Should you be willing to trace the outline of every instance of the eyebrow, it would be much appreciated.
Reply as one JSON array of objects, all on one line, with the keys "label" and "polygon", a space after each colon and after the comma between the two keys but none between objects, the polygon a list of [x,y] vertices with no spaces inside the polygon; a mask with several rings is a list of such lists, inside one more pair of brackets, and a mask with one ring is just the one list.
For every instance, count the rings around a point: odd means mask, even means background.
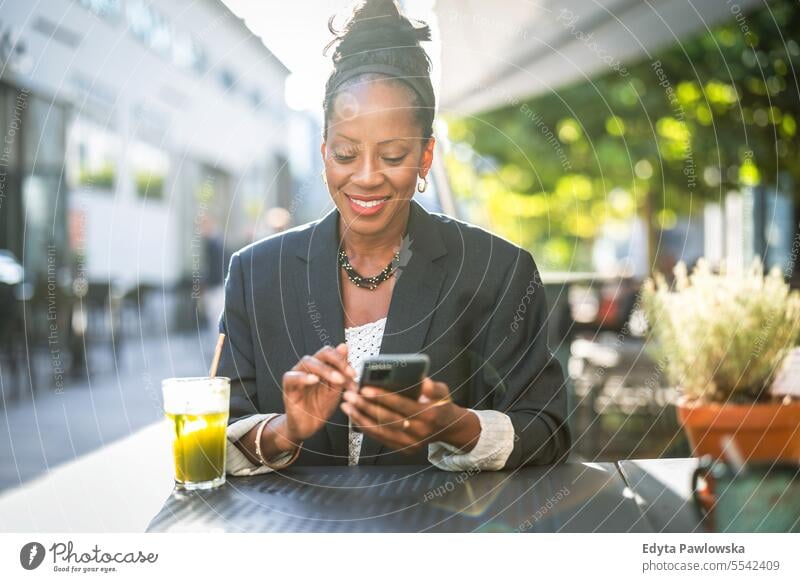
[{"label": "eyebrow", "polygon": [[[376,143],[379,145],[394,141],[408,141],[408,138],[390,138]],[[337,137],[341,137],[351,142],[356,143],[360,143],[359,140],[350,137],[343,134],[338,134]]]}]

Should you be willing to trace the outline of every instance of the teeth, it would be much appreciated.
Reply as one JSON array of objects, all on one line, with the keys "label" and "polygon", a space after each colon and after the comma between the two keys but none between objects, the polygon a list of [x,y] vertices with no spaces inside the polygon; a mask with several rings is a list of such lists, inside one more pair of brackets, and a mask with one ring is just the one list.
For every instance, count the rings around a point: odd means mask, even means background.
[{"label": "teeth", "polygon": [[351,198],[352,201],[360,207],[369,208],[377,206],[383,203],[387,199],[385,198],[379,200],[369,201],[364,201]]}]

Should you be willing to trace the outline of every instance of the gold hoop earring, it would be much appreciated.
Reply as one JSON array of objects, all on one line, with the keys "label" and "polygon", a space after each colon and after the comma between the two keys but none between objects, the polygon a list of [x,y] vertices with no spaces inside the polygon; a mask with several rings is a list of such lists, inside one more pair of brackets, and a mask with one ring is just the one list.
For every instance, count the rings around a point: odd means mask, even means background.
[{"label": "gold hoop earring", "polygon": [[426,177],[422,177],[422,184],[420,185],[418,181],[417,186],[417,191],[421,193],[425,191],[428,185],[427,179]]}]

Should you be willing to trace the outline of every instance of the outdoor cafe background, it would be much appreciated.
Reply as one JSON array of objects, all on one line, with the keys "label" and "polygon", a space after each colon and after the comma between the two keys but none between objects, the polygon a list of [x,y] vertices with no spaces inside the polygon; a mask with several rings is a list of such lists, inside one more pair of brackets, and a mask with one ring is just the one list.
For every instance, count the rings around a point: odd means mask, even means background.
[{"label": "outdoor cafe background", "polygon": [[[4,134],[0,159],[0,425],[0,527],[10,531],[48,527],[20,509],[37,492],[56,485],[67,496],[69,475],[103,473],[123,449],[133,455],[162,446],[154,428],[162,419],[159,384],[163,377],[199,374],[208,367],[226,259],[231,252],[256,239],[321,216],[330,205],[321,180],[318,144],[327,16],[347,3],[314,1],[300,7],[231,1],[54,0],[48,3],[6,2],[0,17],[0,125]],[[669,278],[677,261],[744,267],[758,256],[796,288],[797,187],[800,171],[797,140],[800,7],[791,0],[696,3],[690,14],[684,2],[592,2],[490,3],[420,0],[400,3],[433,25],[436,37],[431,46],[440,104],[439,144],[432,188],[419,197],[426,207],[479,223],[531,250],[540,266],[551,305],[549,342],[568,373],[576,460],[688,456],[691,451],[674,415],[677,390],[645,349],[639,294],[643,279],[657,271]],[[154,474],[115,518],[70,515],[69,528],[138,529],[170,479],[167,450],[163,466],[143,458]]]}]

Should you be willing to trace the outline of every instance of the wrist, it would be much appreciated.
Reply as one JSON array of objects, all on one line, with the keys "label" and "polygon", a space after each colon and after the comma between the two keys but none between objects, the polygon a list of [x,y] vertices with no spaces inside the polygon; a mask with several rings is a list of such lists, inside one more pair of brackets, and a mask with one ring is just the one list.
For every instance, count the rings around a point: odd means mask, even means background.
[{"label": "wrist", "polygon": [[275,458],[275,453],[280,453],[280,457],[284,457],[286,453],[278,448],[278,441],[275,431],[271,433],[272,437],[267,439],[268,444],[268,452],[264,452],[263,441],[263,431],[269,424],[280,422],[284,420],[281,415],[275,415],[263,421],[259,424],[256,436],[256,454],[259,463],[272,469],[277,470],[286,468],[295,462],[300,452],[300,447],[295,448],[288,460],[284,459],[278,466],[270,460]]},{"label": "wrist", "polygon": [[442,406],[441,421],[441,429],[437,432],[439,436],[436,440],[458,448],[465,453],[471,451],[477,443],[481,433],[481,425],[477,415],[467,409],[453,403]]},{"label": "wrist", "polygon": [[301,440],[295,437],[290,430],[286,415],[281,413],[280,417],[271,422],[268,428],[272,435],[265,434],[262,438],[272,438],[274,448],[279,452],[291,452],[299,447]]}]

